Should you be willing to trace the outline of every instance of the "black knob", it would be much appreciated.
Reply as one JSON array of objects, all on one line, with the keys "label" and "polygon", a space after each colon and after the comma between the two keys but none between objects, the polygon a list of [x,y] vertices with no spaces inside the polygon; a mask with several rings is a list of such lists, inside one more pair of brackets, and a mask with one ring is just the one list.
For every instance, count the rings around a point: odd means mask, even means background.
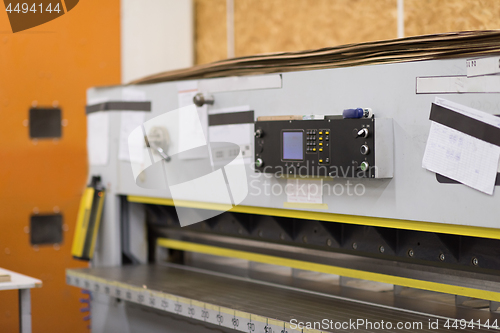
[{"label": "black knob", "polygon": [[261,130],[260,128],[256,130],[254,134],[256,138],[261,138],[263,136],[264,132],[263,133],[262,128]]}]

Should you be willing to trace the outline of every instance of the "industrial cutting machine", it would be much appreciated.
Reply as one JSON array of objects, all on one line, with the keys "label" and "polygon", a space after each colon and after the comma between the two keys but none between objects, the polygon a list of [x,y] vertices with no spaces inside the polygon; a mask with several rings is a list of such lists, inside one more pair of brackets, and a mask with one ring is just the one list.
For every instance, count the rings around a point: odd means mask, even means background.
[{"label": "industrial cutting machine", "polygon": [[286,68],[275,59],[274,71],[265,56],[254,61],[265,69],[249,71],[250,63],[231,63],[235,68],[209,72],[210,67],[155,76],[130,85],[90,88],[87,95],[88,145],[92,194],[85,196],[75,237],[74,256],[91,260],[91,269],[67,269],[67,284],[92,291],[92,332],[208,332],[212,330],[249,332],[450,331],[496,330],[500,300],[500,234],[498,178],[500,123],[494,115],[500,114],[500,77],[497,73],[500,49],[481,47],[479,40],[460,35],[418,42],[453,44],[447,52],[429,57],[430,45],[425,56],[402,56],[408,44],[390,49],[398,58],[378,58],[377,43],[360,45],[354,52],[366,52],[360,59],[371,59],[371,63],[333,61],[309,68]]}]

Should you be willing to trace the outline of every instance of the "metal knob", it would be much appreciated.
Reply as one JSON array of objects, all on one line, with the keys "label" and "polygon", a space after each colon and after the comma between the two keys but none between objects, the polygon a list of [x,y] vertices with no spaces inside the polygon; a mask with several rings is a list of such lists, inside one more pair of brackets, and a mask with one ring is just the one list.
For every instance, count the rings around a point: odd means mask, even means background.
[{"label": "metal knob", "polygon": [[362,155],[366,155],[368,154],[370,150],[368,146],[367,145],[363,145],[360,147],[360,151]]},{"label": "metal knob", "polygon": [[360,165],[360,169],[363,171],[367,171],[369,167],[369,163],[365,161],[363,161]]},{"label": "metal knob", "polygon": [[258,138],[262,137],[264,133],[263,134],[262,128],[261,130],[260,128],[256,130],[254,134],[256,138]]},{"label": "metal knob", "polygon": [[210,95],[205,95],[202,93],[197,93],[193,98],[193,102],[196,106],[200,107],[204,105],[205,104],[213,105],[214,103],[214,97]]},{"label": "metal knob", "polygon": [[357,134],[358,137],[367,138],[369,134],[369,132],[367,128],[363,128],[359,130]]},{"label": "metal knob", "polygon": [[263,166],[264,165],[264,161],[260,158],[257,158],[255,162],[255,167],[259,168]]}]

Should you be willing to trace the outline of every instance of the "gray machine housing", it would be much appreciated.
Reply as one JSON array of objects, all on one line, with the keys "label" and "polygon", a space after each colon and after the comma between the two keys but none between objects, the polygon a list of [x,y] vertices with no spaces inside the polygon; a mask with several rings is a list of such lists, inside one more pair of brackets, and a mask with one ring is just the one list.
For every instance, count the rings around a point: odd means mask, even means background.
[{"label": "gray machine housing", "polygon": [[[361,196],[349,195],[345,192],[337,195],[323,195],[323,202],[328,207],[319,211],[330,213],[477,227],[498,228],[495,214],[499,201],[498,193],[490,196],[460,184],[442,184],[437,181],[435,173],[422,168],[422,160],[431,123],[429,116],[431,106],[436,96],[442,96],[452,101],[494,114],[500,112],[497,93],[451,93],[443,94],[417,93],[416,82],[418,77],[466,76],[466,59],[426,61],[271,74],[262,77],[279,76],[281,87],[243,87],[241,91],[233,78],[225,78],[232,82],[231,91],[217,91],[221,79],[198,80],[199,86],[214,97],[214,104],[208,106],[208,111],[245,105],[255,112],[255,118],[262,116],[278,116],[309,113],[321,115],[327,114],[340,115],[344,109],[362,105],[371,107],[381,128],[377,128],[377,133],[387,133],[384,137],[376,136],[377,144],[377,165],[386,165],[375,179],[363,179],[333,180],[339,184],[346,186],[348,180],[352,186],[361,185],[364,190]],[[109,249],[100,253],[104,263],[118,263],[120,258],[117,220],[118,206],[112,195],[129,195],[156,198],[172,198],[169,189],[164,187],[163,174],[156,169],[146,170],[136,184],[132,171],[131,162],[118,159],[118,153],[122,112],[106,110],[109,114],[109,162],[103,166],[90,166],[89,175],[100,175],[108,186],[109,195],[104,212],[104,223],[100,241]],[[178,81],[145,85],[93,88],[88,90],[88,100],[123,100],[123,90],[133,89],[143,92],[152,104],[152,109],[146,116],[146,121],[178,108]],[[249,181],[253,181],[249,194],[241,204],[247,206],[283,209],[287,198],[286,193],[276,194],[266,193],[265,188],[276,184],[285,186],[287,179],[255,174],[251,163],[245,165]],[[172,122],[167,129],[171,138],[175,138],[179,132],[178,123]],[[189,174],[193,160],[186,160],[184,173]],[[313,208],[289,208],[294,209],[317,211]]]}]

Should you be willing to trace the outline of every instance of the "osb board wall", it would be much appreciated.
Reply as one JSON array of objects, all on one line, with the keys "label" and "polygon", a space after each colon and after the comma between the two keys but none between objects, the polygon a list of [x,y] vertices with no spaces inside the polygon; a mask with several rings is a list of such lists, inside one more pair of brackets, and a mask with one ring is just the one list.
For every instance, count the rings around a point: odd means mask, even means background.
[{"label": "osb board wall", "polygon": [[208,63],[218,60],[225,59],[227,55],[226,5],[226,0],[194,0],[195,10],[195,58],[197,64]]},{"label": "osb board wall", "polygon": [[239,56],[280,51],[292,51],[318,48],[343,44],[394,38],[397,31],[397,4],[395,0],[313,0],[235,0],[234,12],[235,28],[235,55]]},{"label": "osb board wall", "polygon": [[[310,49],[343,44],[392,38],[396,37],[396,0],[238,0],[234,0],[235,56],[241,56],[262,53]],[[227,58],[226,0],[195,0],[196,30],[196,63],[201,64]]]},{"label": "osb board wall", "polygon": [[496,0],[405,0],[405,36],[411,36],[425,34],[430,34],[444,32],[472,30],[500,29],[500,1]]},{"label": "osb board wall", "polygon": [[[293,51],[392,38],[397,37],[397,0],[234,0],[235,56],[241,56],[262,53],[285,51]],[[482,29],[500,29],[500,0],[404,0],[405,36],[455,31]],[[226,58],[227,54],[226,21],[226,0],[195,0],[196,26],[196,64],[202,64]]]}]

